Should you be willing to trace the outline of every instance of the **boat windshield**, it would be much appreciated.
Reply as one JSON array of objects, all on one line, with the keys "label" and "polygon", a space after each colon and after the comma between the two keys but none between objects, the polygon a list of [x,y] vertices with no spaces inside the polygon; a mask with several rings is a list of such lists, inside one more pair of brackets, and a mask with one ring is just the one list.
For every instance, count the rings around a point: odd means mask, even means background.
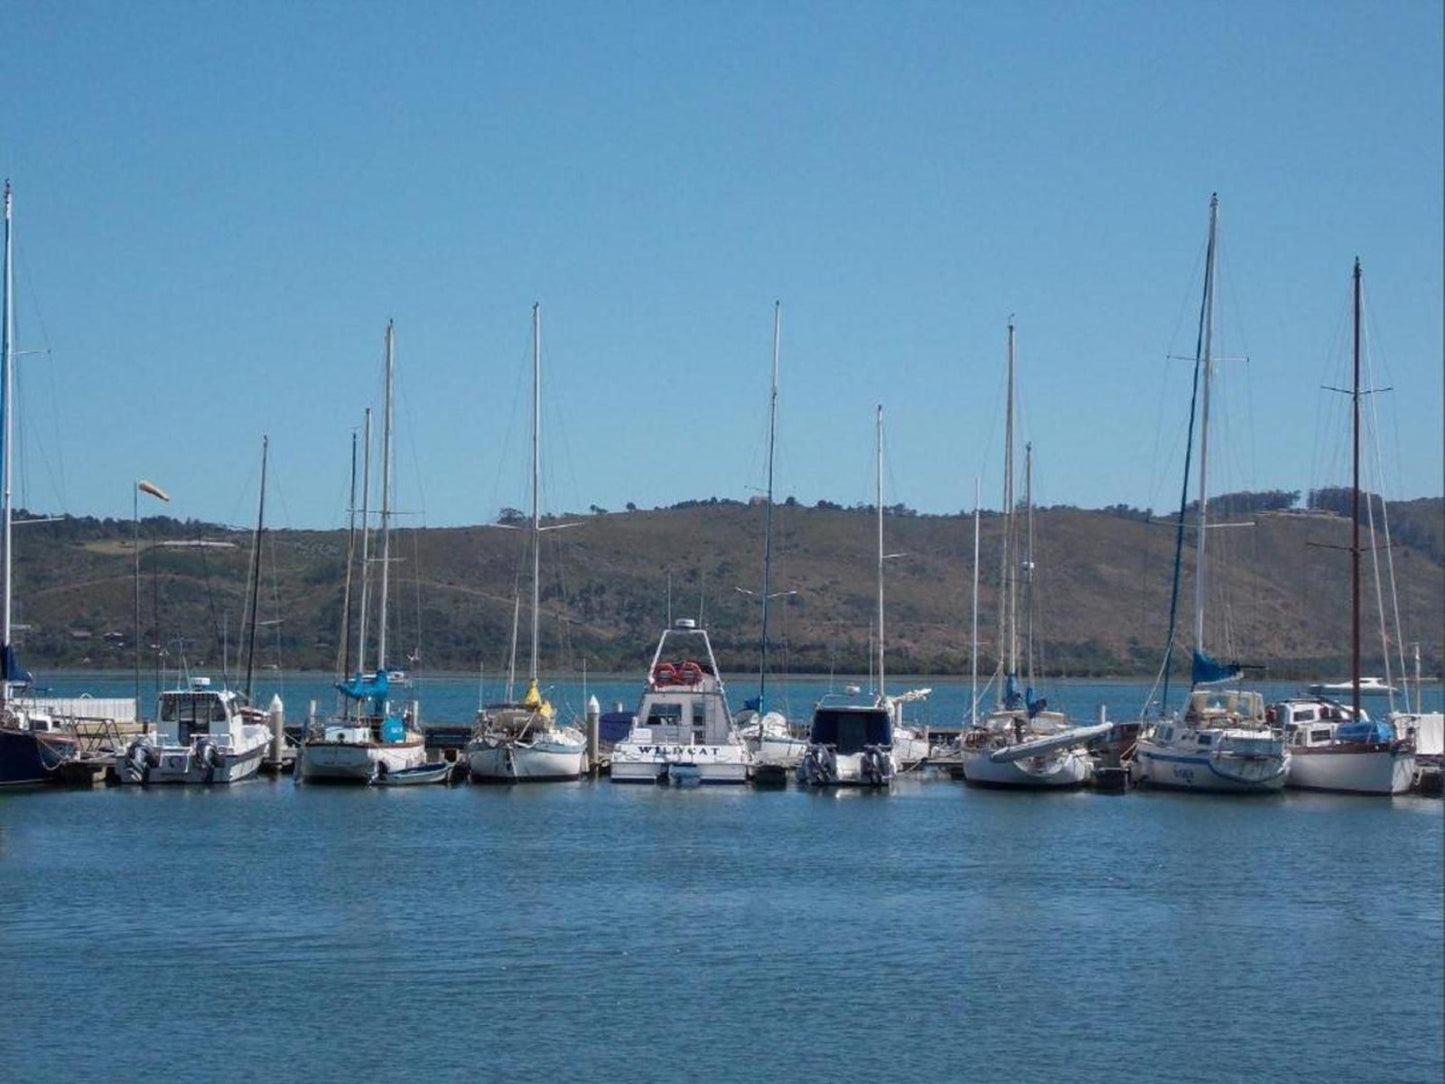
[{"label": "boat windshield", "polygon": [[867,745],[888,746],[892,744],[891,720],[889,712],[884,708],[857,710],[818,708],[814,714],[810,735],[810,742],[834,746],[837,752],[845,755],[858,753]]}]

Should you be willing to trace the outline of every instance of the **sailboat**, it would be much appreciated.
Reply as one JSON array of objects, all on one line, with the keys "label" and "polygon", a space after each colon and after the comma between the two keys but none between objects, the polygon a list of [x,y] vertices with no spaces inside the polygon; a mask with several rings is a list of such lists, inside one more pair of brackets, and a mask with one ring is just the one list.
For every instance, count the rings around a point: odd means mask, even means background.
[{"label": "sailboat", "polygon": [[114,777],[125,783],[221,784],[237,782],[255,776],[273,740],[271,720],[279,727],[285,711],[279,696],[274,694],[267,712],[251,707],[256,632],[269,439],[263,437],[258,518],[254,542],[249,609],[250,636],[244,694],[225,688],[213,688],[209,678],[197,676],[159,694],[155,732],[139,735],[114,757]]},{"label": "sailboat", "polygon": [[1176,540],[1168,635],[1160,677],[1164,689],[1159,702],[1167,705],[1170,668],[1174,649],[1193,436],[1195,405],[1200,409],[1193,652],[1191,670],[1192,687],[1182,715],[1153,720],[1139,732],[1130,773],[1136,782],[1177,789],[1249,793],[1272,792],[1283,788],[1291,757],[1280,733],[1269,725],[1260,692],[1219,687],[1236,682],[1244,670],[1238,663],[1222,663],[1206,653],[1204,639],[1205,591],[1207,576],[1209,410],[1213,367],[1213,316],[1218,210],[1218,196],[1211,197],[1203,298],[1196,354],[1194,386],[1198,398],[1192,403]]},{"label": "sailboat", "polygon": [[1092,777],[1092,762],[1084,744],[1110,730],[1109,724],[1075,727],[1063,712],[1048,710],[1046,700],[1035,697],[1033,667],[1034,572],[1032,494],[1032,444],[1026,444],[1025,474],[1026,550],[1019,568],[1023,574],[1027,630],[1025,655],[1026,685],[1019,692],[1016,555],[1018,534],[1014,490],[1015,327],[1011,321],[1008,328],[1008,385],[1006,397],[1004,476],[1004,531],[1000,589],[999,699],[994,710],[981,720],[976,719],[960,738],[959,760],[965,782],[975,785],[1033,788],[1079,787]]},{"label": "sailboat", "polygon": [[[385,337],[385,385],[381,477],[381,546],[376,659],[374,669],[367,666],[367,596],[370,577],[368,499],[363,497],[362,536],[362,582],[357,664],[352,678],[335,683],[346,707],[341,716],[325,723],[318,733],[308,734],[302,745],[301,770],[303,779],[365,783],[381,772],[396,772],[419,766],[425,759],[424,739],[414,728],[417,720],[395,712],[390,697],[390,681],[386,655],[388,623],[394,370],[395,366],[394,325],[388,321]],[[369,494],[371,437],[368,417],[363,494]]]},{"label": "sailboat", "polygon": [[887,787],[904,762],[899,758],[899,741],[906,741],[916,764],[927,756],[926,740],[900,725],[902,704],[928,696],[928,690],[914,690],[892,699],[886,693],[885,674],[884,603],[883,492],[882,487],[883,406],[876,407],[876,498],[877,536],[876,691],[866,696],[853,686],[842,694],[830,693],[820,699],[813,712],[807,748],[797,767],[797,781],[808,787],[858,786]]},{"label": "sailboat", "polygon": [[532,563],[531,620],[531,649],[528,690],[520,702],[484,706],[479,713],[473,737],[465,747],[471,778],[484,782],[563,781],[579,779],[586,767],[586,739],[579,729],[557,725],[554,707],[541,695],[538,685],[538,660],[540,597],[540,544],[542,532],[539,509],[541,368],[540,363],[540,305],[533,305],[533,395],[531,457],[531,541]]},{"label": "sailboat", "polygon": [[1353,470],[1352,481],[1351,592],[1351,664],[1350,703],[1347,707],[1328,697],[1293,698],[1271,707],[1277,725],[1284,727],[1291,756],[1285,785],[1294,788],[1386,795],[1405,793],[1412,785],[1416,768],[1414,743],[1398,739],[1390,722],[1370,720],[1361,705],[1361,697],[1367,690],[1361,674],[1360,527],[1361,286],[1362,270],[1357,258],[1353,271],[1353,385],[1351,393]]},{"label": "sailboat", "polygon": [[63,730],[51,714],[24,703],[18,694],[31,685],[31,674],[20,664],[13,640],[12,607],[12,437],[14,430],[14,342],[12,252],[12,200],[8,181],[4,193],[3,342],[0,346],[0,442],[0,538],[3,554],[0,564],[0,601],[4,616],[0,618],[0,786],[48,783],[59,764],[78,756],[78,743],[74,735]]},{"label": "sailboat", "polygon": [[772,523],[774,504],[774,464],[779,386],[779,360],[781,313],[781,302],[775,302],[766,489],[762,587],[761,592],[761,624],[758,693],[755,700],[750,700],[737,717],[738,730],[754,757],[754,769],[758,778],[774,778],[777,772],[786,773],[795,768],[807,747],[806,741],[793,735],[784,714],[767,709],[767,695],[770,603],[773,597],[771,590]]}]

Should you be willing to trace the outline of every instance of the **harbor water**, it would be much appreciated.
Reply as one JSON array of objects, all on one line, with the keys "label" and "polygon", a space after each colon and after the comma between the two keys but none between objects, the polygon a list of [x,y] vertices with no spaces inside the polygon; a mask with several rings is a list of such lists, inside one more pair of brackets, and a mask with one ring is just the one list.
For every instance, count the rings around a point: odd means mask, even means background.
[{"label": "harbor water", "polygon": [[[1152,792],[1035,794],[973,790],[952,782],[903,779],[886,794],[625,787],[602,781],[517,787],[346,788],[297,785],[289,778],[218,788],[53,789],[0,795],[1,1062],[4,1080],[237,1079],[880,1080],[1438,1080],[1445,1076],[1445,900],[1442,802],[1423,798],[1372,799],[1290,793],[1246,799]],[[476,705],[476,681],[419,687],[425,703]],[[1145,689],[1118,684],[1111,718],[1135,712]],[[1085,716],[1099,688],[1067,691]],[[291,718],[306,684],[291,677]]]}]

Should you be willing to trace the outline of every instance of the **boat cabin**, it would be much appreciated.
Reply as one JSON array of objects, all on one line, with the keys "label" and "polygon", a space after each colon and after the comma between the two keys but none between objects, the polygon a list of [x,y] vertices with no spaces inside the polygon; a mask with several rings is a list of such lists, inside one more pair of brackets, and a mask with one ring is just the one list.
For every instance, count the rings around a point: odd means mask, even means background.
[{"label": "boat cabin", "polygon": [[234,727],[244,724],[241,717],[242,699],[235,691],[212,688],[210,678],[194,676],[187,687],[161,692],[157,712],[157,732],[165,744],[188,746],[196,736],[203,735],[230,740]]},{"label": "boat cabin", "polygon": [[809,740],[811,744],[828,746],[840,755],[852,755],[862,752],[866,747],[891,748],[893,744],[893,716],[889,706],[882,703],[849,703],[840,698],[825,696],[815,708],[810,729]]}]

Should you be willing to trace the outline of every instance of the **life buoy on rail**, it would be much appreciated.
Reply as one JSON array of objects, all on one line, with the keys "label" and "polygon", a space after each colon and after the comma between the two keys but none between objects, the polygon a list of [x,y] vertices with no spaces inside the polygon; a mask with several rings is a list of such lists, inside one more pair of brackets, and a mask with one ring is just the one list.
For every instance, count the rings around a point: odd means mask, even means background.
[{"label": "life buoy on rail", "polygon": [[679,674],[677,669],[671,662],[662,662],[657,665],[653,672],[653,683],[657,686],[676,684],[679,680]]},{"label": "life buoy on rail", "polygon": [[689,685],[697,684],[702,680],[703,672],[701,665],[694,661],[685,661],[678,670],[678,679],[683,683]]}]

